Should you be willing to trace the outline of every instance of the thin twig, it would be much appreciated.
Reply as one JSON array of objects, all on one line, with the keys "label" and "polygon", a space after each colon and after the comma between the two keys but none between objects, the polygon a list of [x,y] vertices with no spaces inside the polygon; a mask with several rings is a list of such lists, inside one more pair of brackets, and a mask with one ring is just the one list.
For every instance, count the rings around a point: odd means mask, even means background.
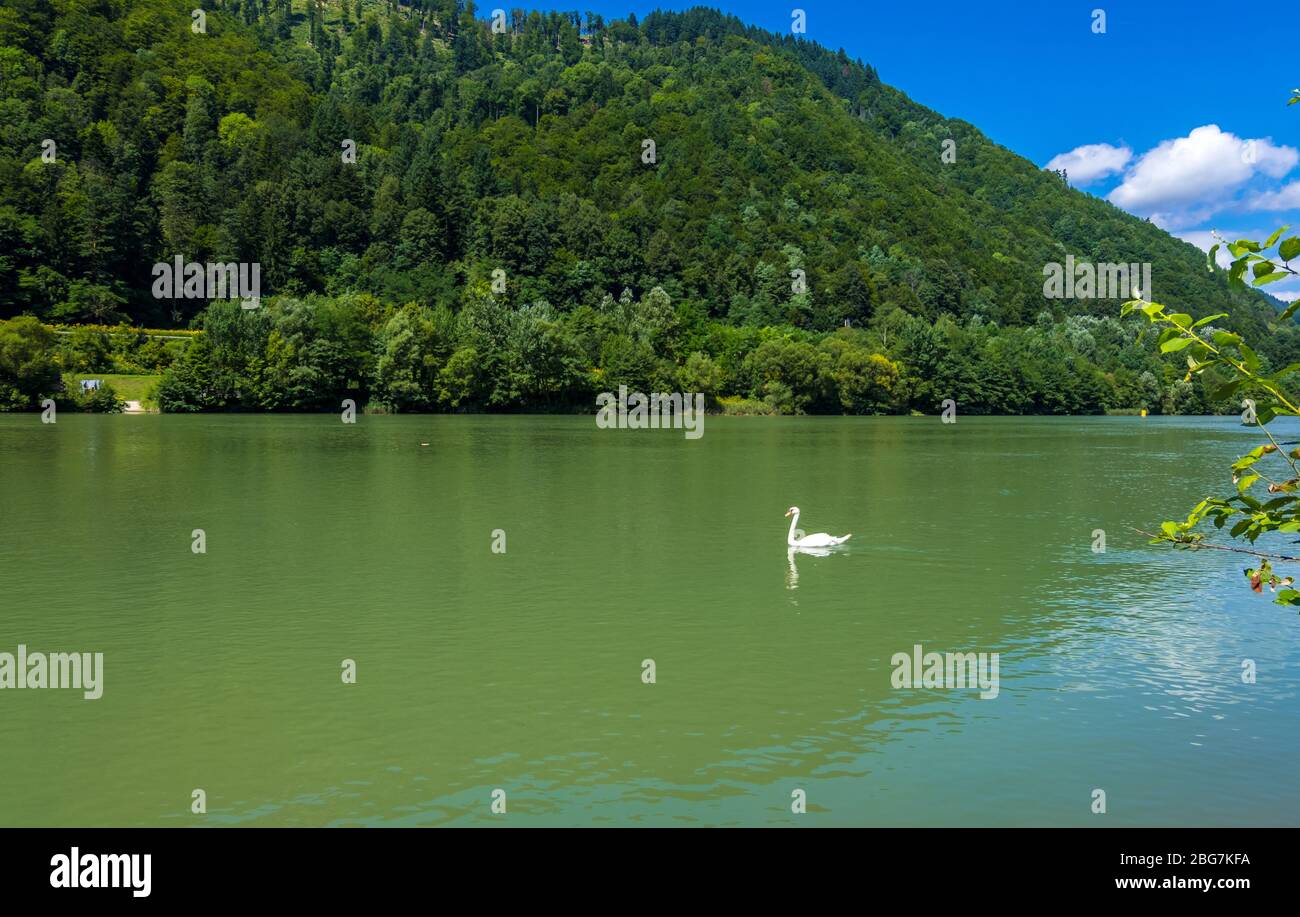
[{"label": "thin twig", "polygon": [[1256,556],[1286,562],[1300,563],[1300,557],[1289,556],[1222,545],[1207,542],[1185,541],[1178,541],[1167,536],[1154,533],[1129,526],[1130,530],[1147,536],[1191,549],[1199,549],[1204,548]]}]

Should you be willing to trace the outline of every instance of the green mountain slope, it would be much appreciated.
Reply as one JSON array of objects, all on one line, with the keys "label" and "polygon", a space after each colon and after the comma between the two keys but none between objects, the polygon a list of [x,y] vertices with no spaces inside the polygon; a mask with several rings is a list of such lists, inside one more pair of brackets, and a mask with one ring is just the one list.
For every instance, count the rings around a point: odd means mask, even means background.
[{"label": "green mountain slope", "polygon": [[[913,338],[941,328],[946,359],[969,343],[969,362],[987,368],[1039,343],[1007,336],[1017,327],[1052,338],[1060,352],[1033,358],[1063,364],[1085,395],[1052,403],[1052,382],[1010,382],[1035,388],[1022,410],[1083,410],[1136,406],[1136,389],[1115,374],[1153,375],[1157,411],[1177,373],[1130,350],[1112,322],[1119,299],[1048,300],[1043,297],[1043,265],[1066,259],[1151,264],[1156,298],[1196,315],[1228,310],[1232,326],[1258,338],[1273,309],[1259,294],[1231,291],[1199,251],[995,145],[966,122],[947,120],[880,82],[872,69],[812,43],[759,31],[709,9],[608,23],[558,13],[520,16],[500,35],[451,0],[406,4],[248,0],[207,3],[206,34],[192,32],[189,0],[11,0],[0,12],[0,123],[14,140],[0,156],[0,317],[28,312],[47,319],[168,326],[203,323],[204,300],[153,297],[154,262],[258,262],[263,296],[366,298],[356,317],[372,334],[320,397],[335,398],[342,374],[356,391],[405,407],[519,406],[577,402],[617,377],[647,385],[677,383],[691,352],[719,364],[716,394],[773,399],[781,409],[929,409],[942,390],[960,388]],[[855,344],[894,360],[901,382],[853,408],[831,382],[840,354],[789,379],[752,352],[773,335],[809,348],[846,322],[866,332]],[[410,302],[434,368],[409,369],[407,401],[376,381],[387,326]],[[509,334],[545,337],[539,321],[565,338],[544,372],[514,351],[492,356]],[[197,406],[308,407],[314,399],[264,402],[231,390]],[[438,380],[456,352],[489,381]],[[311,307],[300,337],[295,360],[320,336],[321,308]],[[1269,338],[1264,356],[1288,363],[1296,341],[1290,332]],[[968,399],[990,411],[1018,408],[973,382]],[[469,343],[475,323],[532,328]],[[826,378],[801,396],[783,391],[808,374]],[[45,139],[58,143],[55,163],[40,158]],[[1068,316],[1105,317],[1104,323],[1063,324]],[[501,389],[501,377],[517,371],[526,381]],[[940,159],[946,140],[955,141],[955,162]],[[282,319],[270,300],[265,333]],[[356,144],[355,163],[341,155],[346,140]]]}]

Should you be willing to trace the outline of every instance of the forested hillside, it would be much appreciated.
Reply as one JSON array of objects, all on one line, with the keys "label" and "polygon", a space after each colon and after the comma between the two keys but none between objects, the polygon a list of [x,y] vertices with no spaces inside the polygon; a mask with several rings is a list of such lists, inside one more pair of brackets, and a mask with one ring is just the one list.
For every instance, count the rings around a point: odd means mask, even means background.
[{"label": "forested hillside", "polygon": [[[1073,413],[1137,407],[1178,412],[1209,409],[1202,380],[1184,383],[1178,361],[1152,356],[1116,318],[1120,299],[1044,299],[1042,267],[1052,261],[1151,262],[1156,299],[1197,316],[1224,310],[1275,365],[1295,360],[1295,334],[1261,335],[1273,308],[1259,294],[1232,291],[1196,249],[1088,194],[883,84],[870,67],[805,40],[762,32],[709,9],[609,22],[575,13],[511,13],[502,34],[457,0],[416,0],[411,5],[357,0],[204,0],[205,32],[192,30],[193,0],[4,0],[0,23],[0,318],[29,313],[43,320],[207,329],[168,374],[161,401],[169,409],[332,409],[348,395],[394,410],[563,408],[590,403],[591,392],[615,388],[703,391],[763,410],[877,412],[932,410],[946,397],[972,411]],[[153,265],[180,257],[193,262],[258,262],[263,307],[153,296]]]}]

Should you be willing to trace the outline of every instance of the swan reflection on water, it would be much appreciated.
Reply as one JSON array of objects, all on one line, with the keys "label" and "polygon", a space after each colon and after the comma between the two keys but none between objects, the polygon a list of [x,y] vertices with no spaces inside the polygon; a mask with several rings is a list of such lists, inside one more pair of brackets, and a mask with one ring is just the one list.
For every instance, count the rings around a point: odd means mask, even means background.
[{"label": "swan reflection on water", "polygon": [[837,551],[834,547],[807,547],[787,546],[787,557],[789,568],[786,578],[787,588],[792,590],[798,587],[799,574],[795,558],[796,554],[809,555],[817,557],[828,557],[833,554],[846,552]]}]

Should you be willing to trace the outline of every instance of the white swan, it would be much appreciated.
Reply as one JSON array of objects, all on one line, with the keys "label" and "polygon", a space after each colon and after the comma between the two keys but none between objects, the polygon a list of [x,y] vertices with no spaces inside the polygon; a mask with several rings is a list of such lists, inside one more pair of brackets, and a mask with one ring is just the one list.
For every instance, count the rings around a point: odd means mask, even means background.
[{"label": "white swan", "polygon": [[796,533],[800,512],[799,507],[792,507],[784,514],[788,517],[793,516],[787,542],[788,546],[798,548],[808,548],[829,547],[842,544],[851,538],[851,534],[837,537],[824,533],[817,533],[797,538]]}]

